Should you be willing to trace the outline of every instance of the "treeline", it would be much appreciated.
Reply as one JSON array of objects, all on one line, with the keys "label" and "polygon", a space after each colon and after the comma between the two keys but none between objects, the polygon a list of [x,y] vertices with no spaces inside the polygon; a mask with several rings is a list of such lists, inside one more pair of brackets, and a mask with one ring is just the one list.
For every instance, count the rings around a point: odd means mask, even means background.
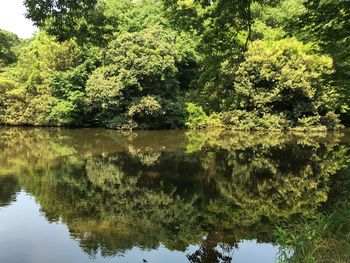
[{"label": "treeline", "polygon": [[0,30],[0,123],[10,125],[67,126],[99,126],[122,129],[140,129],[226,127],[247,130],[261,129],[334,130],[350,124],[350,2],[335,0],[139,0],[99,0],[59,1],[25,0],[27,15],[41,30],[31,39],[21,40],[12,33]]}]

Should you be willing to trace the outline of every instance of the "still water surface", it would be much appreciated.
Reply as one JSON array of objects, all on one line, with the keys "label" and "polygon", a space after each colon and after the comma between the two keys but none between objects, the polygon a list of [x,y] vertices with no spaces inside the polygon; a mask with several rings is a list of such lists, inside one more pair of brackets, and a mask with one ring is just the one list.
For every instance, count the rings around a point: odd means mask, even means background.
[{"label": "still water surface", "polygon": [[337,173],[347,166],[350,143],[349,133],[284,134],[280,133],[253,133],[218,131],[197,132],[175,131],[122,132],[100,129],[72,129],[14,128],[0,127],[0,262],[8,263],[73,262],[230,262],[277,262],[279,254],[279,246],[274,235],[276,226],[281,222],[291,222],[299,216],[310,218],[318,212],[336,202],[336,183]]}]

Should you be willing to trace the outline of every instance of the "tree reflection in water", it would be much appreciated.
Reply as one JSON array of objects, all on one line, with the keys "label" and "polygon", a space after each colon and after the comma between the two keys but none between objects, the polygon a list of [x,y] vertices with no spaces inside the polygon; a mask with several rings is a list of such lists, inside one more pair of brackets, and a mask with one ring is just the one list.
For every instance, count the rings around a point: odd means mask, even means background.
[{"label": "tree reflection in water", "polygon": [[5,190],[1,188],[0,206],[8,203],[20,186],[35,197],[47,219],[51,222],[60,220],[68,226],[71,236],[79,241],[83,250],[91,255],[101,251],[105,257],[122,254],[134,247],[157,249],[161,244],[172,250],[185,251],[189,245],[200,244],[199,250],[186,256],[190,262],[231,262],[240,241],[254,239],[258,242],[276,243],[274,231],[276,225],[294,220],[299,217],[311,218],[320,211],[326,201],[336,174],[347,165],[349,145],[343,142],[343,135],[339,133],[331,134],[324,133],[316,134],[250,133],[219,131],[202,132],[164,131],[154,132],[122,133],[108,130],[92,129],[65,130],[61,129],[35,129],[1,128],[0,135],[3,139],[0,145],[0,180],[8,182]]}]

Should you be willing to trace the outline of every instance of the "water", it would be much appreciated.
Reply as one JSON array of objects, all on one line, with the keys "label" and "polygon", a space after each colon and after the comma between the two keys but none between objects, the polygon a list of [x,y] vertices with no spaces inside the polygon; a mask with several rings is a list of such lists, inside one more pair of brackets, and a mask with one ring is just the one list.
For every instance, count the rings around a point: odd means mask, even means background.
[{"label": "water", "polygon": [[276,227],[283,222],[291,223],[299,217],[312,218],[316,213],[336,206],[345,197],[337,195],[341,189],[339,174],[348,166],[350,138],[348,132],[301,134],[228,132],[217,130],[204,132],[194,131],[153,131],[132,133],[100,129],[72,129],[14,128],[0,127],[0,262],[8,263],[73,262],[243,262],[276,262],[279,255],[279,245],[274,234]]}]

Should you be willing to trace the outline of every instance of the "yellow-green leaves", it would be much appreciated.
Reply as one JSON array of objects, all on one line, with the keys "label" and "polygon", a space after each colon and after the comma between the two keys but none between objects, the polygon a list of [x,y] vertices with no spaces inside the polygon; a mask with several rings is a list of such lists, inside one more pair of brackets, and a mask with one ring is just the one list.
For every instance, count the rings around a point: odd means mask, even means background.
[{"label": "yellow-green leaves", "polygon": [[[232,77],[234,81],[231,94],[232,98],[231,109],[247,111],[247,117],[240,115],[244,124],[252,113],[255,118],[261,118],[277,116],[284,118],[286,123],[290,123],[291,127],[308,125],[311,123],[305,120],[314,120],[311,125],[322,125],[322,118],[323,114],[332,111],[332,100],[337,98],[324,97],[324,94],[328,94],[332,89],[324,79],[332,73],[332,60],[330,57],[313,54],[311,45],[305,45],[293,38],[289,38],[277,41],[265,41],[261,40],[253,42],[244,56],[244,60],[237,68]],[[223,70],[229,72],[231,70],[224,67]],[[329,125],[333,128],[338,125]],[[337,118],[333,119],[337,124]],[[261,123],[253,121],[256,124]],[[232,114],[238,113],[233,111]]]},{"label": "yellow-green leaves", "polygon": [[175,125],[181,125],[183,114],[179,95],[183,92],[179,84],[179,69],[185,68],[195,57],[194,52],[191,45],[183,39],[178,42],[175,32],[169,31],[156,26],[135,33],[124,32],[114,38],[106,51],[104,65],[93,72],[87,83],[87,96],[91,106],[101,114],[101,121],[111,127],[130,127],[130,122],[134,122],[132,127],[143,128],[156,128],[171,127]]}]

